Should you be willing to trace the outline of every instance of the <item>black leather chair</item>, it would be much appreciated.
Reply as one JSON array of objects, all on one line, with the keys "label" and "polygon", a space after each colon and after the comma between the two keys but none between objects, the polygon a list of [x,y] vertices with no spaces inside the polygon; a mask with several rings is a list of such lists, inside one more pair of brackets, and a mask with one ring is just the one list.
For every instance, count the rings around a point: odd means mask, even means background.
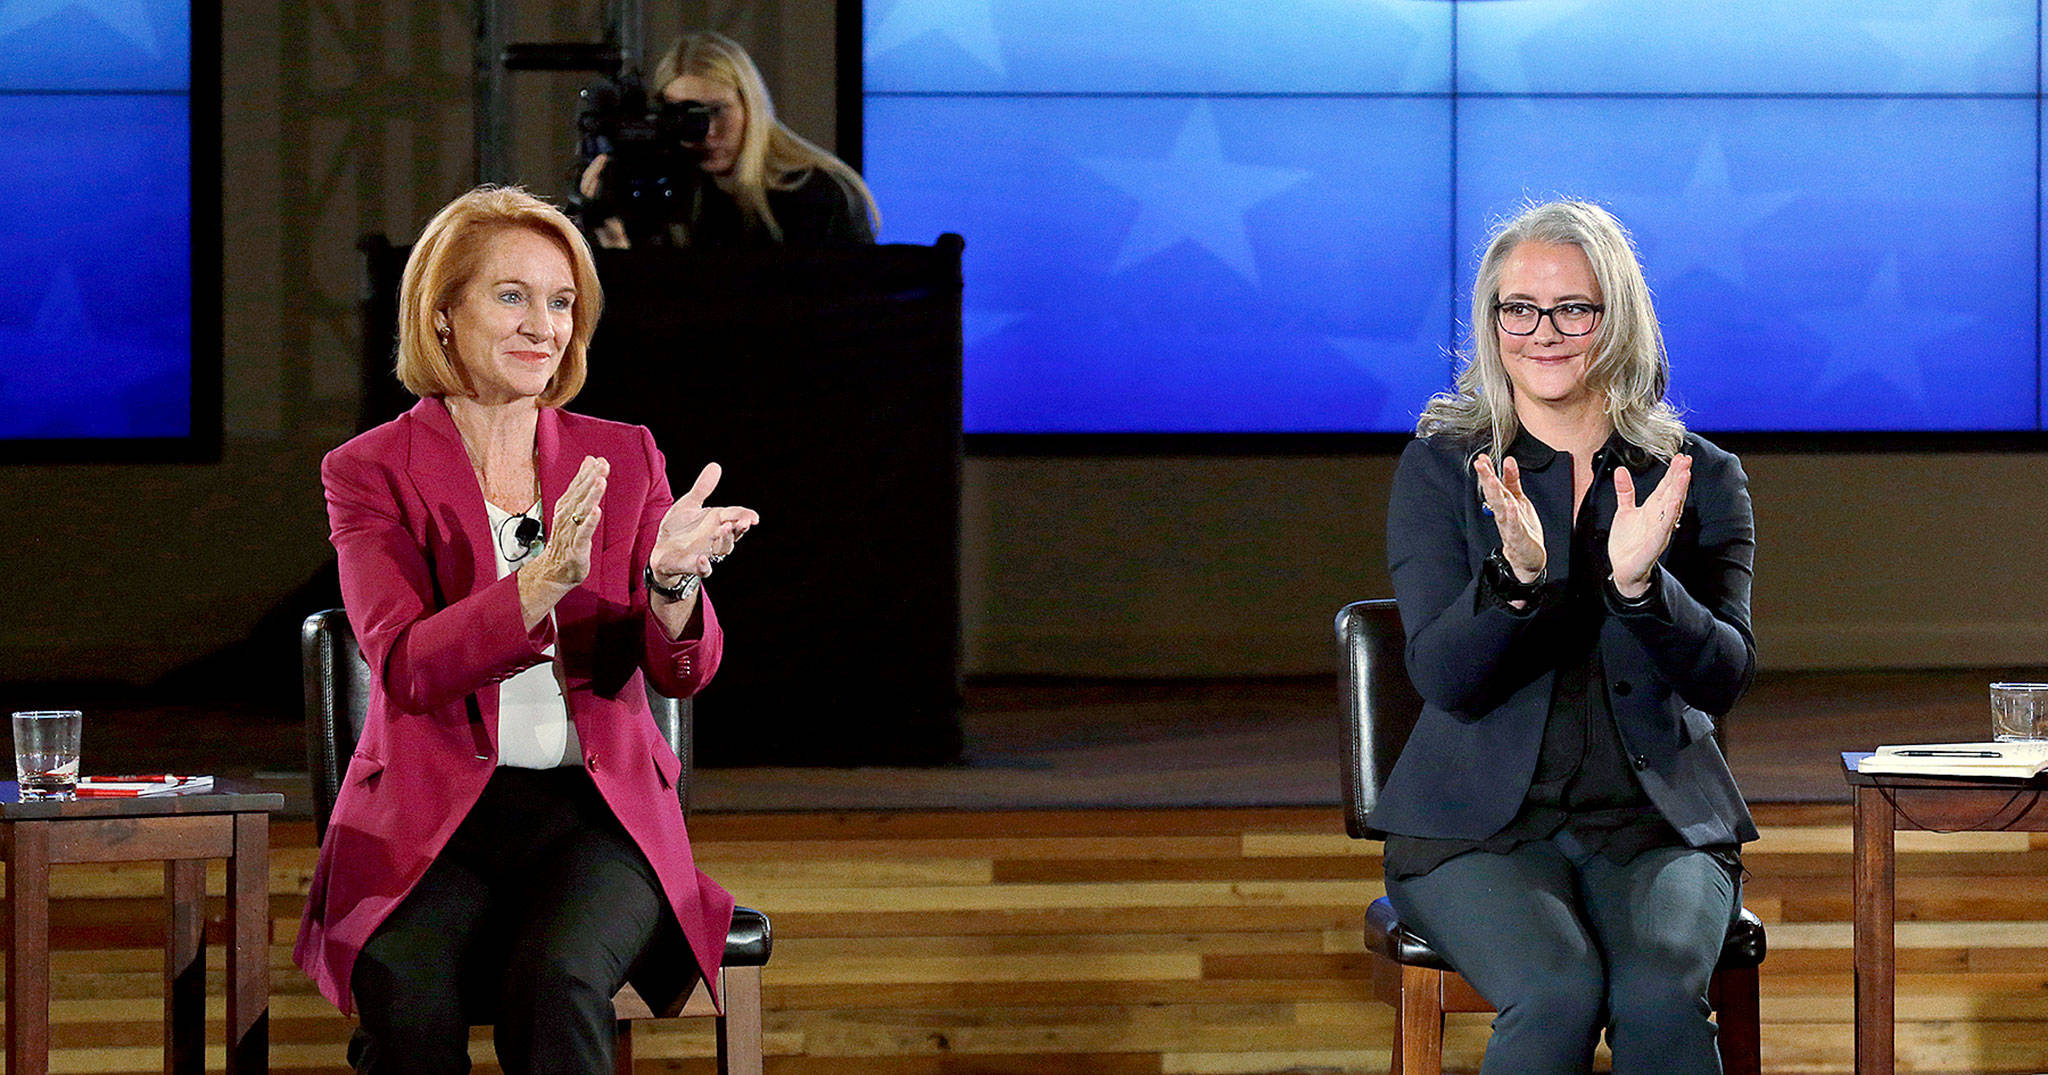
[{"label": "black leather chair", "polygon": [[[1395,600],[1356,601],[1339,611],[1335,626],[1342,653],[1345,828],[1354,839],[1383,839],[1385,834],[1371,829],[1366,818],[1420,714],[1422,703],[1404,671],[1405,639]],[[1364,941],[1371,954],[1375,997],[1395,1007],[1396,1019],[1391,1070],[1397,1075],[1440,1075],[1445,1012],[1489,1012],[1495,1009],[1422,938],[1405,927],[1384,896],[1368,907]],[[1724,1071],[1732,1075],[1759,1075],[1760,1067],[1758,970],[1768,948],[1763,923],[1745,908],[1729,930],[1708,995],[1719,1025],[1718,1046]]]},{"label": "black leather chair", "polygon": [[[370,673],[342,609],[332,609],[311,615],[303,624],[301,637],[308,761],[312,777],[316,831],[322,841],[339,786],[365,722],[371,684]],[[616,1016],[615,1071],[623,1075],[632,1071],[631,1020],[679,1016],[711,1016],[716,1019],[717,1071],[724,1075],[761,1075],[763,1068],[761,973],[773,950],[769,919],[761,912],[740,906],[735,911],[719,976],[726,1012],[716,1013],[703,986],[668,1010],[654,1012],[629,984],[613,999]],[[649,687],[648,695],[657,723],[682,762],[677,791],[684,813],[688,813],[691,776],[691,715],[688,701],[667,698]]]}]

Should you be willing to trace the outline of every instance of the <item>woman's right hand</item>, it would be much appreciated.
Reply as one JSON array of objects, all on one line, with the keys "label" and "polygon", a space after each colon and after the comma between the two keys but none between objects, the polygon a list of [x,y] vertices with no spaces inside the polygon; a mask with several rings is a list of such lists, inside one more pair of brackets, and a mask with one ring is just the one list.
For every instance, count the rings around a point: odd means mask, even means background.
[{"label": "woman's right hand", "polygon": [[594,538],[602,520],[601,504],[609,472],[608,460],[586,455],[577,473],[555,506],[546,549],[532,563],[544,580],[570,589],[581,582],[589,575]]},{"label": "woman's right hand", "polygon": [[[617,217],[607,218],[594,232],[594,237],[600,247],[611,249],[627,249],[630,244],[621,220]],[[600,153],[594,157],[584,171],[579,181],[579,191],[585,199],[595,198],[602,188],[602,174],[608,163],[608,154]]]},{"label": "woman's right hand", "polygon": [[1519,581],[1529,583],[1541,577],[1547,564],[1542,527],[1533,504],[1524,491],[1517,461],[1505,456],[1500,473],[1496,476],[1489,455],[1482,453],[1473,461],[1481,493],[1494,518],[1500,536],[1502,553]]},{"label": "woman's right hand", "polygon": [[586,456],[572,481],[556,503],[545,549],[519,569],[517,576],[523,619],[529,632],[538,626],[562,598],[589,576],[594,539],[602,520],[601,504],[609,472],[609,462],[599,457]]}]

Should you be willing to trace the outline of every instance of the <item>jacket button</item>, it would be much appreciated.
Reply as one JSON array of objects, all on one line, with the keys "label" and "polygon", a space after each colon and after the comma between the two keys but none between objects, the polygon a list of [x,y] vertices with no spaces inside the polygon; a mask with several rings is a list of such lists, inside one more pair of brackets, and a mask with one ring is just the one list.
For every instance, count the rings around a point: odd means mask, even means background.
[{"label": "jacket button", "polygon": [[1626,696],[1632,693],[1632,684],[1627,681],[1617,681],[1614,685],[1614,691],[1617,695]]},{"label": "jacket button", "polygon": [[591,755],[586,758],[586,769],[593,771],[597,770],[599,766],[599,761],[598,756]]},{"label": "jacket button", "polygon": [[1648,765],[1646,756],[1638,755],[1633,758],[1633,765],[1636,770],[1641,771],[1646,769]]}]

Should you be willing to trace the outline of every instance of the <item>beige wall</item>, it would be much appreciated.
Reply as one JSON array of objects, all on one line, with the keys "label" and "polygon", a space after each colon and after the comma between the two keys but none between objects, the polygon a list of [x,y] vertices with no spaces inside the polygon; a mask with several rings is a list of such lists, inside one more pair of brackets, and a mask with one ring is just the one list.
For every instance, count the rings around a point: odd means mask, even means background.
[{"label": "beige wall", "polygon": [[[1106,674],[1295,673],[1330,669],[1330,619],[1346,599],[1391,595],[1385,572],[1384,511],[1392,458],[971,459],[964,517],[968,666],[975,671]],[[2043,509],[2029,479],[2043,462],[2037,454],[1844,455],[1771,453],[1746,457],[1760,538],[1754,618],[1763,662],[1773,668],[1931,667],[2048,664],[2048,544]]]},{"label": "beige wall", "polygon": [[[106,678],[141,682],[233,641],[327,559],[316,460],[349,432],[356,396],[357,235],[408,232],[470,179],[467,7],[414,0],[228,0],[224,21],[226,446],[221,464],[197,466],[0,467],[6,595],[0,602],[0,678]],[[1388,457],[1176,459],[970,459],[965,472],[963,588],[968,672],[1128,675],[1314,672],[1328,668],[1328,618],[1344,599],[1385,594],[1382,529]],[[1778,668],[2035,664],[2048,649],[2048,558],[2034,454],[1850,455],[1760,454],[1749,457],[1761,542],[1756,618],[1766,664]],[[649,5],[657,42],[686,20],[723,28],[751,45],[774,87],[782,113],[800,132],[830,143],[833,111],[832,5],[776,0],[768,3]],[[548,110],[568,115],[554,89],[523,88],[521,158],[540,189],[560,191],[564,172],[547,147],[568,144]],[[530,5],[530,36],[597,26],[596,3]]]}]

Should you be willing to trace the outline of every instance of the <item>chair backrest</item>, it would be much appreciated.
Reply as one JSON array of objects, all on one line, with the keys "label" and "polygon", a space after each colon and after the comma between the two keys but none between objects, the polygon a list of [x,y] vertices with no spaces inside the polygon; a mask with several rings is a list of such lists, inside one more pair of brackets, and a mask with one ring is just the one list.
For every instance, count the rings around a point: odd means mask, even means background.
[{"label": "chair backrest", "polygon": [[[312,779],[317,838],[322,840],[346,767],[364,728],[372,683],[370,671],[342,609],[331,609],[310,615],[303,623],[301,641],[308,766]],[[692,713],[690,701],[667,698],[649,685],[646,694],[657,725],[682,762],[677,787],[678,800],[685,814],[689,812],[692,765]]]},{"label": "chair backrest", "polygon": [[1381,838],[1366,822],[1381,788],[1421,714],[1422,702],[1406,674],[1404,661],[1405,639],[1396,602],[1390,598],[1354,602],[1343,607],[1336,616],[1335,629],[1342,655],[1343,701],[1341,716],[1345,772],[1343,784],[1347,833],[1356,838]]}]

